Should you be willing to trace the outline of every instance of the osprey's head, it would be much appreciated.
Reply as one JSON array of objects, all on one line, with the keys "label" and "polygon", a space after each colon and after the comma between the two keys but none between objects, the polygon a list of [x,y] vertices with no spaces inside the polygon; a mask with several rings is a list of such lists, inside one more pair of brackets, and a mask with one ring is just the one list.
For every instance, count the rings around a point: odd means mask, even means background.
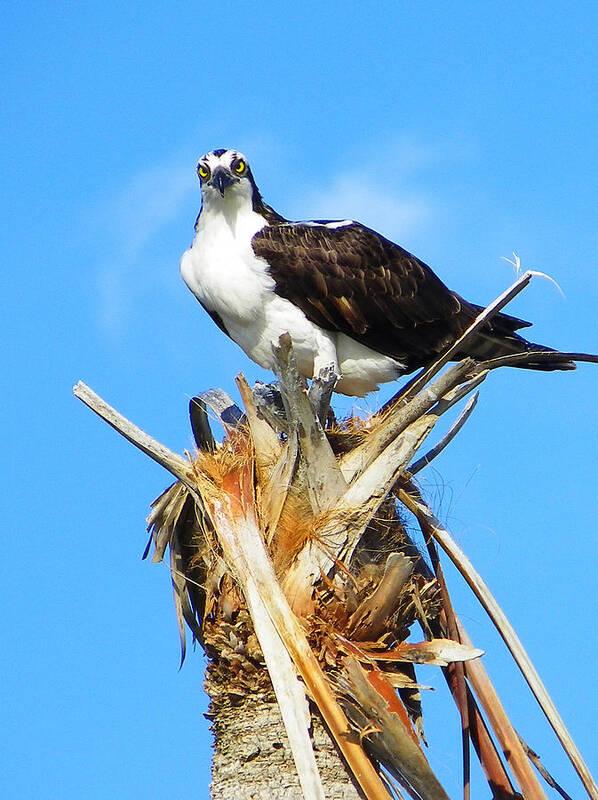
[{"label": "osprey's head", "polygon": [[245,156],[241,152],[230,149],[218,149],[209,152],[200,158],[197,165],[197,173],[201,184],[202,200],[202,210],[212,209],[218,211],[223,210],[228,213],[249,207],[256,213],[260,214],[271,224],[287,221],[269,206],[264,203]]},{"label": "osprey's head", "polygon": [[255,187],[255,183],[245,156],[238,151],[229,149],[217,149],[206,154],[198,160],[197,171],[200,182],[203,197],[217,199],[218,194],[222,199],[227,195],[243,196],[252,198]]}]

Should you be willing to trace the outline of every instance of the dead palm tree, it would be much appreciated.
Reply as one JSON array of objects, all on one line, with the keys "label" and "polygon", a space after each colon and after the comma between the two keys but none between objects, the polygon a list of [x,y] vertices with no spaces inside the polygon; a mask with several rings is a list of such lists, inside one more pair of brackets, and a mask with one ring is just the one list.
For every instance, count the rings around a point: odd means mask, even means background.
[{"label": "dead palm tree", "polygon": [[[518,355],[480,364],[468,359],[439,373],[464,340],[528,283],[528,273],[489,308],[441,360],[413,380],[374,417],[336,422],[329,408],[332,380],[321,374],[307,391],[298,375],[289,336],[282,337],[276,353],[279,385],[249,387],[241,376],[237,381],[245,408],[242,412],[220,391],[205,393],[192,400],[191,417],[198,450],[184,459],[156,443],[80,384],[75,393],[134,443],[178,477],[152,505],[149,524],[156,562],[168,551],[184,659],[186,624],[209,657],[206,681],[214,738],[212,798],[383,798],[407,796],[419,800],[445,800],[447,796],[425,759],[420,690],[415,664],[435,664],[442,669],[461,716],[465,797],[469,797],[469,742],[473,745],[495,799],[546,797],[530,764],[536,757],[514,731],[488,679],[479,656],[452,609],[436,547],[439,542],[458,567],[494,621],[577,770],[590,798],[598,799],[597,788],[520,643],[479,576],[424,502],[412,478],[453,439],[475,406],[474,394],[447,435],[423,456],[415,457],[440,417],[479,385],[494,367],[525,359]],[[415,515],[423,532],[428,559],[418,551],[401,520],[404,507]],[[220,444],[214,440],[209,424],[210,413],[223,424],[226,436]],[[421,630],[419,642],[407,641],[415,625]],[[579,354],[566,354],[573,359],[596,360]],[[564,355],[546,352],[546,360]]]}]

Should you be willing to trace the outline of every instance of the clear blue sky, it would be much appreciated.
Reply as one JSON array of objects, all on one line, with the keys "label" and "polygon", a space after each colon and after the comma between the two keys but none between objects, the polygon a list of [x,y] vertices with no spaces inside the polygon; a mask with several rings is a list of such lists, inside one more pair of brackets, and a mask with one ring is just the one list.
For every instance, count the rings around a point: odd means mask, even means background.
[{"label": "clear blue sky", "polygon": [[[0,793],[4,799],[136,798],[207,797],[209,739],[200,654],[191,654],[181,673],[167,568],[141,563],[148,505],[170,479],[71,397],[71,385],[81,378],[138,424],[176,451],[191,445],[186,406],[190,395],[216,385],[235,393],[233,377],[242,368],[250,379],[263,376],[212,324],[178,277],[178,259],[190,241],[200,198],[194,172],[197,156],[218,146],[244,150],[268,202],[289,217],[356,217],[402,243],[432,265],[448,284],[476,302],[489,302],[514,279],[511,266],[501,259],[516,250],[525,267],[541,269],[559,281],[567,300],[546,282],[536,282],[510,309],[534,322],[533,339],[565,349],[598,350],[597,300],[598,110],[597,5],[589,2],[458,2],[272,3],[129,2],[120,6],[95,0],[72,3],[5,3],[1,125],[3,256],[3,425],[2,698]],[[437,510],[488,582],[516,627],[594,773],[598,767],[596,739],[596,467],[598,368],[583,364],[577,372],[549,375],[506,370],[486,381],[473,420],[423,481]],[[580,787],[483,614],[449,569],[455,602],[518,728],[576,798]],[[424,699],[432,762],[453,797],[459,784],[458,717],[440,689]],[[475,798],[488,795],[477,779]],[[370,398],[372,408],[389,395]]]}]

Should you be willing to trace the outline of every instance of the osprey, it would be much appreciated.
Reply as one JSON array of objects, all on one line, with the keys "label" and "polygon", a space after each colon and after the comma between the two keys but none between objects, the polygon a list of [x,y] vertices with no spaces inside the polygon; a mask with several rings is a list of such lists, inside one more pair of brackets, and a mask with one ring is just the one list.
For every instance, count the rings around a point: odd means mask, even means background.
[{"label": "osprey", "polygon": [[[332,367],[339,378],[335,391],[361,397],[386,382],[429,364],[463,333],[482,309],[450,290],[425,263],[370,228],[351,220],[322,220],[291,222],[280,215],[263,201],[245,156],[236,150],[217,149],[206,154],[198,162],[197,170],[201,186],[202,206],[196,221],[194,242],[181,258],[181,273],[185,283],[219,327],[264,369],[274,369],[273,347],[285,331],[291,334],[300,373],[308,379],[318,374],[323,367]],[[515,331],[531,323],[500,313],[487,323],[457,358],[487,359],[507,354],[549,350],[522,338]],[[554,363],[526,363],[526,368],[545,370],[576,368],[566,358]]]}]

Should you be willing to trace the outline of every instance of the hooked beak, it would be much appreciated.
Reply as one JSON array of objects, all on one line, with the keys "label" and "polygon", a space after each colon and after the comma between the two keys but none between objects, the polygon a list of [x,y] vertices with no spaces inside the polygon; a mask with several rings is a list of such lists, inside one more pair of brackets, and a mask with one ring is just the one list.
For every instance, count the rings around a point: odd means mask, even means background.
[{"label": "hooked beak", "polygon": [[214,171],[211,182],[219,191],[222,197],[224,196],[225,190],[233,184],[238,182],[238,178],[232,175],[228,170],[223,167],[217,167]]}]

